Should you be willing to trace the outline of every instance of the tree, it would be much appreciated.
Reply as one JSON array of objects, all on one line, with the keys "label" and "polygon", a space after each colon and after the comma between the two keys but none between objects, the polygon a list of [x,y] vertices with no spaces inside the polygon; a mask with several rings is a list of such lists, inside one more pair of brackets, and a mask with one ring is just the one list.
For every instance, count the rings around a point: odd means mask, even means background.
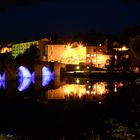
[{"label": "tree", "polygon": [[29,49],[26,50],[23,54],[19,54],[16,58],[16,60],[21,60],[31,62],[32,61],[36,61],[40,59],[40,52],[38,48],[37,49],[36,45],[31,45]]},{"label": "tree", "polygon": [[140,65],[139,63],[140,61],[140,36],[136,36],[135,38],[130,38],[130,42],[129,45],[131,52],[132,60],[133,64],[135,64]]}]

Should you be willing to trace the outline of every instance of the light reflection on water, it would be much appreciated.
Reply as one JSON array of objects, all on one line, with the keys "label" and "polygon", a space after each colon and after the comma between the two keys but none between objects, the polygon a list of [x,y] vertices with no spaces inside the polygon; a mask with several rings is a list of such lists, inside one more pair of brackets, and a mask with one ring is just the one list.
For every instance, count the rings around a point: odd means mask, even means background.
[{"label": "light reflection on water", "polygon": [[[104,113],[104,103],[106,103],[106,96],[110,95],[118,95],[119,91],[128,86],[131,85],[131,81],[111,81],[107,80],[89,79],[82,79],[78,78],[66,79],[61,81],[61,77],[55,77],[54,82],[52,79],[47,82],[46,86],[42,86],[42,79],[36,79],[34,84],[32,84],[31,79],[25,78],[18,82],[12,83],[7,83],[5,90],[0,91],[7,94],[4,96],[9,96],[7,101],[5,97],[1,96],[0,98],[4,99],[9,105],[10,99],[12,104],[8,106],[11,110],[11,105],[15,115],[13,118],[19,117],[18,119],[25,119],[30,124],[32,129],[37,125],[31,126],[36,123],[40,124],[40,129],[44,123],[46,128],[49,124],[47,123],[51,121],[50,126],[56,126],[55,121],[58,123],[58,126],[64,125],[62,131],[64,131],[67,125],[71,125],[74,134],[75,123],[77,125],[76,130],[79,130],[79,126],[83,126],[84,130],[89,123],[92,127],[98,128],[98,123],[102,121]],[[109,101],[110,110],[115,110],[114,108],[112,109],[112,97]],[[79,103],[83,102],[86,104],[74,104],[70,101],[75,101]],[[113,97],[115,108],[116,106],[116,98]],[[82,134],[82,137],[87,135],[87,131]],[[56,101],[64,101],[64,104],[59,103]],[[120,114],[120,105],[117,110],[117,107],[115,111],[119,110]],[[72,131],[71,129],[68,129],[68,133]],[[17,123],[17,119],[13,120]],[[8,111],[3,111],[3,114]],[[42,128],[40,134],[42,132],[43,128]],[[17,91],[18,87],[20,90]],[[11,120],[7,123],[12,122]],[[20,88],[20,83],[22,85]],[[32,119],[28,119],[28,117],[31,118]],[[57,132],[59,130],[59,129],[55,131]],[[50,127],[47,128],[50,130]],[[95,105],[94,103],[98,103]],[[93,126],[96,124],[97,126]],[[14,86],[11,85],[14,84]],[[24,93],[23,90],[21,90],[24,89]],[[30,103],[33,102],[33,104]],[[126,95],[124,98],[125,99]]]},{"label": "light reflection on water", "polygon": [[[18,85],[15,81],[18,91],[23,92],[23,91],[27,91],[31,86],[37,90],[35,91],[36,93],[38,89],[43,89],[44,94],[46,95],[47,92],[47,96],[48,100],[51,99],[68,99],[72,97],[74,99],[82,99],[86,97],[89,97],[90,101],[95,99],[93,98],[96,97],[101,97],[109,93],[117,93],[119,89],[120,89],[126,86],[131,85],[131,81],[113,81],[88,79],[81,79],[77,78],[69,79],[65,79],[64,81],[60,81],[60,78],[57,79],[57,77],[54,79],[53,73],[50,77],[50,75],[42,75],[42,80],[36,80],[36,83],[34,79],[35,78],[29,77],[27,78],[19,77],[18,81]],[[6,84],[5,81],[0,81],[0,88],[6,88],[5,85]]]},{"label": "light reflection on water", "polygon": [[[127,85],[130,85],[131,83],[132,82],[124,81],[126,82],[118,81],[97,81],[91,80],[89,83],[89,80],[81,81],[83,82],[82,84],[78,78],[79,82],[77,84],[77,78],[76,81],[68,84],[67,82],[59,88],[55,89],[48,90],[48,99],[63,99],[71,97],[77,98],[81,99],[86,96],[89,96],[93,98],[96,96],[101,96],[110,93],[110,92],[117,93],[117,91],[121,88],[122,88]],[[113,90],[110,89],[114,88],[113,89]]]},{"label": "light reflection on water", "polygon": [[0,75],[0,88],[4,88],[5,90],[5,73],[1,74]]},{"label": "light reflection on water", "polygon": [[6,89],[5,88],[5,81],[0,81],[0,88]]},{"label": "light reflection on water", "polygon": [[19,84],[18,89],[19,91],[23,91],[27,89],[30,85],[32,81],[32,78],[19,78]]},{"label": "light reflection on water", "polygon": [[5,81],[5,73],[1,74],[0,75],[0,81]]}]

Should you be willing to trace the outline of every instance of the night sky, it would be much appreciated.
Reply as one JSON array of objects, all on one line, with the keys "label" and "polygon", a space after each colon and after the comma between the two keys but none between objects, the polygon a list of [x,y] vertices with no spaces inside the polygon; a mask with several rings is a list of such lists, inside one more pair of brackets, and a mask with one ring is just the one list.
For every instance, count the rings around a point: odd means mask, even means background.
[{"label": "night sky", "polygon": [[102,33],[109,34],[118,34],[126,29],[126,28],[131,27],[140,26],[140,4],[139,0],[80,0],[44,0],[40,1],[36,0],[23,0],[24,2],[16,0],[6,0],[0,4],[0,40],[8,40],[12,41],[17,40],[31,40],[36,39],[42,37],[49,36],[53,33],[57,33],[61,35],[75,34],[79,32],[86,32],[92,29]]}]

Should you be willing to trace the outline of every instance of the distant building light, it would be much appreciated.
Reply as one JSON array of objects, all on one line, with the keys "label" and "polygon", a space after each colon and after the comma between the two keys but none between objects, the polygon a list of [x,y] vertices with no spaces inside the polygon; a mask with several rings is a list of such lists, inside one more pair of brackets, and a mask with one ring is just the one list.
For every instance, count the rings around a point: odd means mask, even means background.
[{"label": "distant building light", "polygon": [[114,50],[119,51],[126,51],[130,49],[125,46],[120,47],[122,48],[113,48]]},{"label": "distant building light", "polygon": [[76,69],[79,70],[80,68],[80,66],[76,66]]},{"label": "distant building light", "polygon": [[90,58],[89,60],[89,64],[91,62]]},{"label": "distant building light", "polygon": [[96,57],[96,53],[92,56]]},{"label": "distant building light", "polygon": [[78,79],[76,79],[76,83],[79,84],[80,82],[80,80]]},{"label": "distant building light", "polygon": [[81,44],[79,44],[78,47],[81,48],[84,46]]},{"label": "distant building light", "polygon": [[114,92],[117,92],[117,87],[115,87],[114,90]]},{"label": "distant building light", "polygon": [[89,88],[91,88],[90,84],[88,87]]},{"label": "distant building light", "polygon": [[65,47],[69,50],[71,50],[71,45],[69,44]]},{"label": "distant building light", "polygon": [[117,59],[117,55],[115,55],[115,59]]},{"label": "distant building light", "polygon": [[90,57],[90,54],[87,54],[87,57]]},{"label": "distant building light", "polygon": [[99,101],[99,105],[100,104],[103,102]]},{"label": "distant building light", "polygon": [[122,46],[122,51],[125,51],[129,49],[125,46]]}]

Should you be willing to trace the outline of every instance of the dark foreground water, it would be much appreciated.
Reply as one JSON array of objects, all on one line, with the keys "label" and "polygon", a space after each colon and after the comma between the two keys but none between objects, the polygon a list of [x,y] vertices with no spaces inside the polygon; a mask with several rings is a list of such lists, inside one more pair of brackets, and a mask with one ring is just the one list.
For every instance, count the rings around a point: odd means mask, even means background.
[{"label": "dark foreground water", "polygon": [[13,81],[0,84],[1,88],[0,89],[0,138],[15,139],[27,139],[32,140],[36,139],[43,140],[45,139],[50,140],[109,140],[121,139],[125,140],[132,139],[132,140],[139,139],[140,130],[139,103],[139,95],[137,95],[137,91],[138,85],[135,85],[134,80],[126,80],[84,79],[79,79],[77,78],[60,80],[58,77],[48,82],[44,83],[41,79],[35,80],[35,83],[27,80],[23,81]]}]

